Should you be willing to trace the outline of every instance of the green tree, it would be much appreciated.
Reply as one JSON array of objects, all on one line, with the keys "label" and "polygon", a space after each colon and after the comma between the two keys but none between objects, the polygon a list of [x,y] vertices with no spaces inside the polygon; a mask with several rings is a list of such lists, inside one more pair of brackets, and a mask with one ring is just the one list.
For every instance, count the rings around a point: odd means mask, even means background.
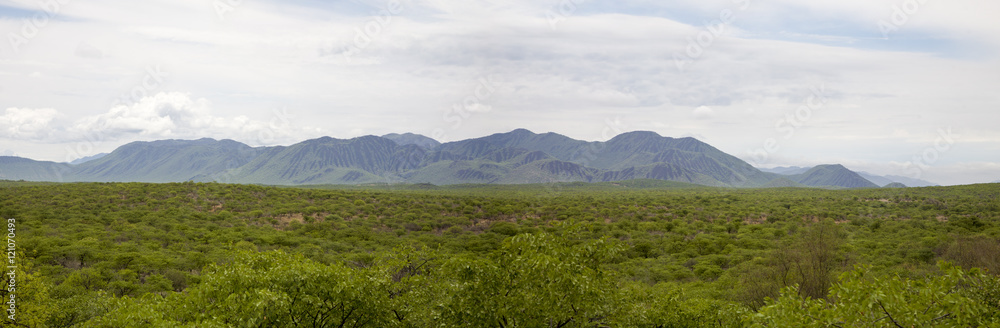
[{"label": "green tree", "polygon": [[444,305],[441,315],[447,325],[459,327],[589,327],[602,325],[619,311],[616,278],[603,268],[604,262],[621,251],[621,247],[603,238],[574,245],[566,238],[543,233],[539,234],[521,234],[504,240],[502,247],[495,255],[484,259],[456,259],[447,264],[446,273],[457,280],[449,294],[450,298]]},{"label": "green tree", "polygon": [[984,283],[993,288],[997,287],[996,277],[987,276],[977,269],[967,271],[943,263],[939,265],[945,274],[914,280],[895,276],[884,276],[873,273],[869,266],[858,266],[855,270],[843,273],[838,283],[833,286],[828,300],[811,298],[800,295],[793,287],[785,288],[779,298],[749,317],[755,327],[1000,327],[996,312],[996,305],[989,304],[988,300],[983,298],[977,288],[971,290],[969,286],[982,287]]}]

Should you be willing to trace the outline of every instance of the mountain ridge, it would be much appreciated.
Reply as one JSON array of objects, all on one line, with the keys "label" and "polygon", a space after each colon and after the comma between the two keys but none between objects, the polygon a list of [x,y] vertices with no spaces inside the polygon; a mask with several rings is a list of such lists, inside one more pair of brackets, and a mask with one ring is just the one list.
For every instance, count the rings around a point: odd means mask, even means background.
[{"label": "mountain ridge", "polygon": [[101,181],[174,182],[186,181],[271,184],[276,185],[328,184],[409,183],[453,184],[476,183],[512,184],[558,182],[608,182],[641,179],[664,180],[723,187],[797,187],[878,188],[842,166],[831,166],[793,178],[760,170],[741,160],[697,139],[666,137],[652,131],[633,131],[620,134],[606,141],[581,141],[553,132],[539,134],[525,129],[516,129],[509,132],[445,143],[414,133],[363,136],[347,139],[324,137],[311,139],[287,146],[253,147],[229,139],[166,140],[133,142],[122,146],[105,156],[76,165],[26,160],[8,159],[0,165],[0,178],[26,178],[44,181]]}]

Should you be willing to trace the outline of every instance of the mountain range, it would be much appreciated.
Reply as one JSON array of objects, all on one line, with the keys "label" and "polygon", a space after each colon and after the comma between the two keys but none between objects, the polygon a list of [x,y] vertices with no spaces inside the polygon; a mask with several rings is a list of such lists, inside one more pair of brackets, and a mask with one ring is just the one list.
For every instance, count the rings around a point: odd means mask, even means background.
[{"label": "mountain range", "polygon": [[762,171],[739,159],[694,138],[672,138],[646,131],[626,132],[604,142],[576,140],[556,133],[537,134],[522,128],[510,132],[446,143],[413,133],[338,139],[327,137],[308,140],[288,146],[253,147],[231,140],[167,140],[128,143],[107,154],[68,163],[47,162],[15,157],[0,157],[0,179],[68,182],[91,181],[180,182],[184,181],[269,184],[274,185],[403,183],[458,184],[510,184],[560,182],[601,182],[646,179],[666,180],[721,187],[797,187],[876,188],[880,186],[839,164],[825,165],[776,173]]}]

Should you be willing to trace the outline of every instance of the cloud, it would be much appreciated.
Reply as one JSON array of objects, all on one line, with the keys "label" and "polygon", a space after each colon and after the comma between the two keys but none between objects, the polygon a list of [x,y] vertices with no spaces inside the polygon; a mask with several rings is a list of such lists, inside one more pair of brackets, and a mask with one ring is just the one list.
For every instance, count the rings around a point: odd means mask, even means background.
[{"label": "cloud", "polygon": [[11,139],[40,141],[45,140],[52,136],[53,132],[51,125],[60,115],[59,111],[49,108],[36,109],[26,108],[16,108],[12,107],[6,109],[3,116],[0,116],[0,137]]},{"label": "cloud", "polygon": [[159,93],[153,96],[143,98],[133,105],[120,105],[113,107],[106,113],[81,119],[73,127],[73,131],[84,133],[99,131],[103,134],[115,138],[128,135],[146,137],[161,137],[170,138],[191,135],[198,131],[207,129],[216,128],[227,123],[219,119],[212,117],[209,113],[207,101],[203,99],[195,100],[190,99],[188,95],[181,93]]},{"label": "cloud", "polygon": [[131,105],[117,105],[98,115],[87,116],[73,121],[64,119],[65,115],[54,109],[8,108],[0,118],[0,138],[23,142],[72,143],[118,143],[139,140],[216,138],[221,139],[232,139],[256,146],[292,143],[324,135],[324,131],[319,128],[300,125],[293,121],[286,108],[274,109],[268,120],[255,120],[243,115],[227,117],[213,114],[210,102],[203,98],[195,99],[184,93],[172,92],[162,92],[155,95],[143,98]]},{"label": "cloud", "polygon": [[203,98],[194,99],[188,94],[176,92],[162,92],[152,96],[143,98],[134,104],[116,106],[102,114],[83,118],[75,122],[70,131],[77,136],[99,136],[104,139],[113,140],[150,139],[194,139],[208,137],[223,139],[234,139],[254,145],[272,145],[291,141],[296,142],[302,140],[297,138],[317,137],[322,131],[317,128],[297,126],[290,121],[286,109],[274,110],[270,119],[266,121],[250,119],[246,116],[224,117],[213,115],[210,101]]},{"label": "cloud", "polygon": [[694,117],[697,119],[701,119],[701,120],[714,118],[716,116],[714,111],[709,107],[705,106],[698,106],[693,112]]},{"label": "cloud", "polygon": [[465,106],[465,110],[476,113],[483,113],[488,112],[492,110],[492,106],[484,104],[480,102],[476,102],[469,105]]},{"label": "cloud", "polygon": [[77,47],[74,53],[77,56],[84,58],[100,59],[105,56],[104,52],[98,48],[86,42],[80,42]]}]

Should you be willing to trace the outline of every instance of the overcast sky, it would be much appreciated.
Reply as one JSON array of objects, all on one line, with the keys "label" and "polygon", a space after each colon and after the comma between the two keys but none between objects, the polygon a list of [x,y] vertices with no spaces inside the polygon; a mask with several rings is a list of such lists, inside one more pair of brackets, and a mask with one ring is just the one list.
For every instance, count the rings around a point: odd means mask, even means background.
[{"label": "overcast sky", "polygon": [[110,150],[135,140],[230,138],[252,145],[286,145],[321,136],[342,138],[412,131],[445,142],[526,128],[538,133],[553,132],[584,140],[606,140],[622,131],[649,130],[670,137],[692,136],[760,167],[841,163],[854,170],[922,178],[945,185],[1000,180],[1000,2],[989,0],[695,0],[673,1],[631,0],[509,0],[287,1],[261,0],[0,0],[0,154],[61,162]]}]

